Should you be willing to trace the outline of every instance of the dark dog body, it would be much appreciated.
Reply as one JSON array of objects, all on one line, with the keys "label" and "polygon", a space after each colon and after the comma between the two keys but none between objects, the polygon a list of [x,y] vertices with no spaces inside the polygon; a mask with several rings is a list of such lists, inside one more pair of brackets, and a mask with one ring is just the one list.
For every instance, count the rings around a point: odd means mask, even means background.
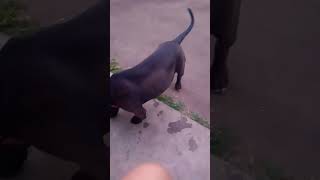
[{"label": "dark dog body", "polygon": [[[89,173],[97,175],[102,179],[107,179],[107,155],[108,151],[103,144],[102,137],[107,130],[106,114],[107,100],[107,61],[108,17],[107,0],[102,2],[68,22],[58,24],[29,35],[11,38],[0,52],[0,84],[0,137],[12,137],[52,154],[77,163]],[[0,141],[0,150],[2,145]]]},{"label": "dark dog body", "polygon": [[155,52],[154,52],[142,62],[136,66],[132,68],[113,75],[110,80],[111,94],[111,105],[113,106],[111,109],[114,117],[117,113],[119,107],[135,114],[131,122],[136,124],[139,123],[146,118],[146,112],[142,105],[146,102],[161,95],[170,85],[174,77],[175,73],[177,73],[177,81],[175,86],[176,90],[181,89],[181,79],[184,73],[185,57],[180,44],[188,33],[190,32],[193,26],[194,22],[192,11],[188,8],[191,18],[191,23],[187,30],[178,36],[175,40],[162,43]]}]

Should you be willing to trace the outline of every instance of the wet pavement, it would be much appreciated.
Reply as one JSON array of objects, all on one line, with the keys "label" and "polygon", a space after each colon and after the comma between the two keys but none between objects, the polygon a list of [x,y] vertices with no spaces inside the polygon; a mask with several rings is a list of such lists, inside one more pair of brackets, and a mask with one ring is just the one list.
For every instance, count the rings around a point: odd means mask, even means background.
[{"label": "wet pavement", "polygon": [[159,163],[167,169],[175,180],[181,179],[186,180],[193,180],[197,179],[206,180],[210,180],[210,133],[208,129],[188,118],[164,104],[155,100],[152,100],[144,105],[147,112],[147,118],[140,124],[136,125],[129,123],[133,114],[120,110],[117,118],[111,119],[110,126],[110,164],[111,180],[118,180],[130,170],[141,163],[150,162],[154,162]]}]

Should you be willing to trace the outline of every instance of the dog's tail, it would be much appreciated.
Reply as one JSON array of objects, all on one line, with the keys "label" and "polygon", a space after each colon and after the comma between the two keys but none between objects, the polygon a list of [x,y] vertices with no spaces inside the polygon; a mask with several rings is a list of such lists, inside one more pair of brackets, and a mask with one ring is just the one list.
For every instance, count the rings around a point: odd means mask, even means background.
[{"label": "dog's tail", "polygon": [[181,43],[184,39],[189,33],[193,27],[194,23],[194,17],[191,9],[189,8],[188,7],[188,11],[190,15],[191,19],[191,23],[187,29],[176,37],[174,40],[176,42],[180,44],[181,44]]}]

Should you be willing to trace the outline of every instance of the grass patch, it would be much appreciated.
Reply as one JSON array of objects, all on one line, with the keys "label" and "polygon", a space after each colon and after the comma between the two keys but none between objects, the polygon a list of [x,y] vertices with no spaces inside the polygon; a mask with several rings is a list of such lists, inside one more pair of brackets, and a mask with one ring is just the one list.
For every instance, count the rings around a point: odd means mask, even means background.
[{"label": "grass patch", "polygon": [[187,110],[186,112],[184,103],[180,102],[181,101],[176,101],[171,97],[167,95],[160,95],[157,99],[170,107],[180,112],[184,115],[188,116],[191,119],[197,122],[203,126],[209,129],[210,127],[210,125],[208,121],[200,116],[198,113],[190,111],[189,113]]},{"label": "grass patch", "polygon": [[36,26],[32,25],[29,18],[25,16],[22,15],[22,14],[24,7],[15,0],[1,0],[0,3],[0,31],[9,35],[16,35],[20,34],[27,33],[36,29]]},{"label": "grass patch", "polygon": [[173,98],[169,96],[165,95],[159,95],[161,96],[157,97],[158,100],[164,103],[174,109],[178,111],[183,111],[185,107],[185,106],[182,102],[178,101],[180,102],[175,102]]},{"label": "grass patch", "polygon": [[204,126],[208,128],[210,128],[210,125],[208,121],[200,116],[198,113],[194,112],[190,112],[188,116],[193,120]]},{"label": "grass patch", "polygon": [[110,72],[114,73],[118,72],[122,70],[120,66],[119,67],[119,63],[114,59],[111,59],[110,66]]},{"label": "grass patch", "polygon": [[176,101],[171,97],[167,95],[160,95],[157,99],[170,107],[178,111],[187,116],[191,119],[197,122],[203,126],[209,129],[210,127],[210,125],[208,121],[200,116],[198,113],[194,112],[190,111],[192,112],[185,111],[185,106],[182,102],[178,101]]}]

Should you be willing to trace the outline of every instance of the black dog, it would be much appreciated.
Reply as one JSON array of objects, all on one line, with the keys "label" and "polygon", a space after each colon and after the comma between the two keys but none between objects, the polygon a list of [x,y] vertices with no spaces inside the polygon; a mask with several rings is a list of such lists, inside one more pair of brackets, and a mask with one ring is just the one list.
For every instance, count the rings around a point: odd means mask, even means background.
[{"label": "black dog", "polygon": [[237,37],[237,31],[239,20],[240,10],[241,4],[241,0],[213,0],[211,3],[212,8],[211,9],[212,14],[211,23],[211,37],[213,34],[216,38],[215,51],[212,67],[211,65],[211,88],[215,94],[223,94],[226,90],[229,84],[227,61],[229,53],[229,50],[235,42]]},{"label": "black dog", "polygon": [[132,113],[136,114],[131,120],[132,123],[137,124],[146,118],[146,111],[142,105],[146,102],[162,94],[170,85],[174,77],[175,73],[177,73],[177,80],[174,88],[177,90],[181,89],[181,79],[184,73],[185,57],[182,49],[180,45],[183,40],[192,29],[194,22],[194,18],[191,9],[187,9],[191,17],[191,23],[187,29],[176,38],[173,40],[162,43],[155,52],[154,52],[142,62],[133,68],[115,74],[110,78],[111,96],[111,116],[116,116],[120,107],[121,108]]},{"label": "black dog", "polygon": [[[102,138],[108,128],[106,109],[108,105],[107,97],[108,91],[106,79],[109,79],[107,72],[108,62],[108,42],[109,36],[107,27],[109,16],[108,2],[104,0],[95,6],[69,21],[46,28],[31,34],[11,38],[0,52],[0,140],[0,175],[12,175],[25,158],[28,146],[32,145],[40,149],[64,159],[78,163],[87,174],[91,174],[102,180],[108,177],[107,159],[108,149],[104,146]],[[14,138],[21,142],[15,143],[3,143],[8,138]]]}]

